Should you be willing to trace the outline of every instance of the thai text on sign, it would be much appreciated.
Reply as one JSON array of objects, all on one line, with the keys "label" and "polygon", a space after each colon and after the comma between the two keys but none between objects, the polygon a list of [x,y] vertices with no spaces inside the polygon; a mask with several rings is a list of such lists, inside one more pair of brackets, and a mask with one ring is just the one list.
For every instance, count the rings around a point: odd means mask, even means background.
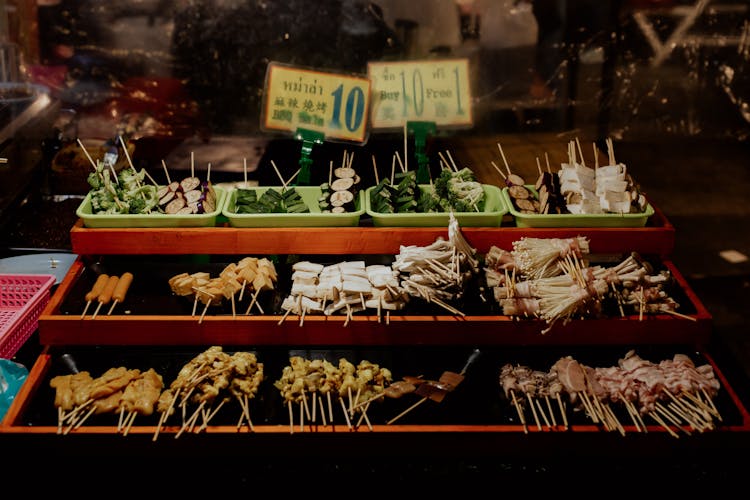
[{"label": "thai text on sign", "polygon": [[267,70],[262,123],[265,129],[295,132],[299,128],[322,132],[326,139],[336,139],[361,143],[366,142],[370,99],[370,82],[367,78],[348,75],[297,68],[277,63],[270,63]]},{"label": "thai text on sign", "polygon": [[446,126],[467,126],[472,124],[472,115],[468,66],[468,59],[449,59],[396,62],[372,62],[368,64],[368,73],[372,87],[371,124],[373,128],[387,128],[402,127],[405,121],[425,121]]}]

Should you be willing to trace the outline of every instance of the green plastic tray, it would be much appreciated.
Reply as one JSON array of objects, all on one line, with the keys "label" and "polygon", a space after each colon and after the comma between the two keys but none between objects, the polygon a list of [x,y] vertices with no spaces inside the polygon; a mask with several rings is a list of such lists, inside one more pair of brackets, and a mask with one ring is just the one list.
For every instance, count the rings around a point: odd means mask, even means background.
[{"label": "green plastic tray", "polygon": [[215,210],[209,213],[182,215],[174,215],[158,213],[144,214],[93,214],[91,204],[91,193],[88,193],[76,211],[76,215],[81,218],[85,227],[90,228],[156,228],[179,227],[211,227],[216,225],[217,218],[221,213],[226,197],[226,193],[222,188],[214,187],[217,199]]},{"label": "green plastic tray", "polygon": [[[239,214],[235,212],[236,190],[230,190],[222,213],[232,227],[330,227],[357,226],[364,211],[363,191],[359,192],[355,199],[355,205],[356,211],[343,213],[322,213],[318,205],[318,200],[322,195],[322,190],[317,186],[294,186],[310,209],[310,213]],[[265,186],[261,187],[250,187],[245,189],[254,190],[259,197],[268,189],[282,190],[282,186]]]},{"label": "green plastic tray", "polygon": [[[509,212],[499,187],[492,185],[483,184],[485,195],[485,204],[483,212],[454,212],[454,216],[462,227],[497,227],[502,224],[503,216]],[[374,226],[409,227],[433,227],[448,226],[450,219],[449,213],[406,213],[386,214],[373,211],[371,207],[370,198],[371,191],[377,186],[372,186],[365,191],[366,212],[372,217]],[[430,185],[419,185],[422,192],[430,189]]]},{"label": "green plastic tray", "polygon": [[[594,214],[525,214],[518,211],[513,204],[507,187],[502,189],[502,195],[506,204],[509,208],[509,212],[513,217],[517,227],[545,228],[582,227],[641,227],[645,226],[649,217],[654,214],[654,209],[649,203],[644,213],[638,213],[618,214],[614,213]],[[537,197],[537,192],[532,184],[527,186]]]}]

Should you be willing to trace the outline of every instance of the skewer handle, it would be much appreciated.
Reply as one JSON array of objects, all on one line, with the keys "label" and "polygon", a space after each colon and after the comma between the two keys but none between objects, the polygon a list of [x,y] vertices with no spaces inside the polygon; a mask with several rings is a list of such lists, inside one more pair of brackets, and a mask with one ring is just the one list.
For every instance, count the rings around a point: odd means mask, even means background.
[{"label": "skewer handle", "polygon": [[460,373],[462,375],[464,375],[470,366],[478,359],[482,352],[478,349],[474,349],[472,353],[469,357],[466,363]]}]

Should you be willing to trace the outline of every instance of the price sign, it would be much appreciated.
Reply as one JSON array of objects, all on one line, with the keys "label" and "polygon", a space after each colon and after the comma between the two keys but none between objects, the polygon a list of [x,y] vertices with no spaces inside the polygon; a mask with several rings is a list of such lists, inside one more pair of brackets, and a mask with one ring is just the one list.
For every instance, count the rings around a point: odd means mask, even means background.
[{"label": "price sign", "polygon": [[445,126],[467,126],[472,124],[472,113],[470,97],[470,86],[467,59],[452,59],[448,60],[435,60],[392,62],[372,62],[368,64],[368,74],[372,84],[372,98],[371,123],[373,128],[398,128],[408,121],[426,121]]},{"label": "price sign", "polygon": [[293,67],[277,63],[270,63],[267,70],[261,124],[266,129],[296,132],[300,128],[323,133],[326,139],[336,139],[361,143],[366,143],[370,94],[370,82],[367,78],[334,73],[329,73]]}]

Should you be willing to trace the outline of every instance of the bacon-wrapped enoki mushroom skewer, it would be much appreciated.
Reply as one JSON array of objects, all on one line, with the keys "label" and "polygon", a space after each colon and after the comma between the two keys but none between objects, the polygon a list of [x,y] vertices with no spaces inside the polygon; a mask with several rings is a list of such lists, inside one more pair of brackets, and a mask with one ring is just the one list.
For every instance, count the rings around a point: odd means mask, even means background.
[{"label": "bacon-wrapped enoki mushroom skewer", "polygon": [[466,287],[472,276],[478,273],[479,267],[475,249],[471,247],[461,233],[457,220],[451,212],[449,226],[449,240],[439,238],[430,245],[422,247],[414,245],[401,247],[392,267],[402,274],[401,287],[410,295],[424,299],[427,303],[433,303],[458,316],[464,316],[464,313],[449,303],[464,296]]},{"label": "bacon-wrapped enoki mushroom skewer", "polygon": [[512,254],[519,272],[532,279],[560,275],[561,271],[556,264],[561,260],[569,257],[580,260],[589,253],[589,243],[587,238],[579,236],[572,238],[539,238],[525,237],[513,242]]}]

